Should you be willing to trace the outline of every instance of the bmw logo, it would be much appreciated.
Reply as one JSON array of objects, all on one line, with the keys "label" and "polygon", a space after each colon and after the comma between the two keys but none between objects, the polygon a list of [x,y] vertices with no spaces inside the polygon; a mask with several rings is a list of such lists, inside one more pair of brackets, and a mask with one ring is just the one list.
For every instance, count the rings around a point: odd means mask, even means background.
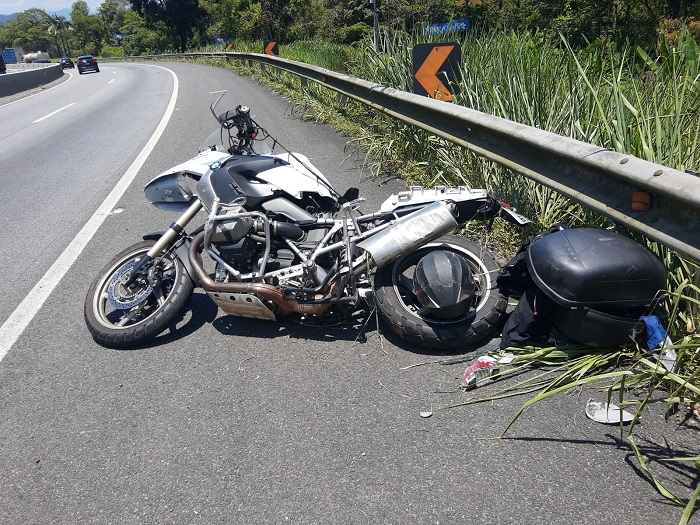
[{"label": "bmw logo", "polygon": [[214,170],[218,169],[221,165],[221,163],[217,161],[210,165],[210,169]]}]

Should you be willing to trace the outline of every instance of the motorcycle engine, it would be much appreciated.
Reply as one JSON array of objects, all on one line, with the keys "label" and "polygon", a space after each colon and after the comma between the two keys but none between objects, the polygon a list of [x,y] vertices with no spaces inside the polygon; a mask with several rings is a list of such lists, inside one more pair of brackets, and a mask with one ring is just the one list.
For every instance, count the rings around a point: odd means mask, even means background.
[{"label": "motorcycle engine", "polygon": [[[314,263],[308,261],[304,264],[286,242],[292,241],[298,251],[307,255],[311,254],[328,232],[328,227],[322,226],[303,230],[291,222],[278,215],[271,223],[271,239],[269,255],[264,269],[266,282],[283,287],[312,288],[318,286],[326,274],[325,268],[330,268],[335,262],[330,254],[323,255]],[[215,248],[225,263],[243,274],[260,273],[266,248],[261,227],[258,223],[242,223],[242,221],[225,221],[223,225],[217,225]],[[224,265],[217,262],[215,274],[215,280],[222,282],[229,280],[230,276]],[[241,238],[230,238],[245,233]]]}]

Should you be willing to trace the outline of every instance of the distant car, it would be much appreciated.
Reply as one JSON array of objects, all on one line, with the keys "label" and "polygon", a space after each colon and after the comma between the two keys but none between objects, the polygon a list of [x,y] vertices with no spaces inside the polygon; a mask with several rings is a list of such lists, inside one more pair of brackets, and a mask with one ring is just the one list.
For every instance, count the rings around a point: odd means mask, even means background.
[{"label": "distant car", "polygon": [[97,61],[93,56],[89,55],[78,56],[77,63],[78,72],[82,75],[86,71],[100,72]]},{"label": "distant car", "polygon": [[75,65],[72,60],[68,57],[64,57],[59,60],[59,63],[62,69],[70,68],[74,68],[76,66]]}]

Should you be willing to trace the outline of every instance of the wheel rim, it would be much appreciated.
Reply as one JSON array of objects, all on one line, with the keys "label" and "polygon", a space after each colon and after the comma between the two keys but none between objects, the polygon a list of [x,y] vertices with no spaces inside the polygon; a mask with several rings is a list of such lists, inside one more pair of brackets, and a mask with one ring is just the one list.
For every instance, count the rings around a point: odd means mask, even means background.
[{"label": "wheel rim", "polygon": [[[491,287],[491,276],[488,269],[480,258],[469,249],[444,243],[432,243],[424,246],[415,252],[407,255],[396,261],[392,268],[392,284],[397,297],[408,314],[434,324],[450,324],[462,321],[471,317],[484,307],[490,295]],[[432,315],[421,305],[413,291],[413,274],[416,265],[424,255],[436,247],[459,254],[465,258],[473,275],[476,286],[474,302],[466,313],[452,318],[440,318]]]},{"label": "wheel rim", "polygon": [[175,283],[179,282],[181,268],[175,263],[174,255],[167,255],[153,263],[157,266],[160,286],[155,288],[144,278],[139,278],[131,289],[124,288],[124,284],[130,274],[131,270],[141,256],[148,252],[148,248],[144,248],[126,256],[114,264],[103,277],[98,284],[93,299],[93,310],[96,318],[100,324],[111,329],[131,329],[146,322],[153,317],[168,299],[175,289]]}]

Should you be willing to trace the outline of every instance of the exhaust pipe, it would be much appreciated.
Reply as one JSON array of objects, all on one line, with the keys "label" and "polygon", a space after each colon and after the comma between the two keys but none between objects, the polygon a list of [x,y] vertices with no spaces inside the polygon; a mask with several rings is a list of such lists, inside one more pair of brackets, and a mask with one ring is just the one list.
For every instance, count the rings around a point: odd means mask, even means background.
[{"label": "exhaust pipe", "polygon": [[369,253],[374,264],[378,269],[392,262],[405,254],[409,253],[447,233],[454,231],[459,226],[455,218],[456,208],[454,204],[443,201],[435,201],[435,202],[419,210],[398,219],[391,225],[357,244],[358,247]]},{"label": "exhaust pipe", "polygon": [[[330,308],[331,304],[303,304],[283,296],[282,292],[274,286],[263,283],[239,282],[216,282],[208,275],[204,269],[200,252],[205,233],[201,232],[194,237],[190,246],[188,256],[196,277],[202,287],[206,292],[226,294],[255,294],[271,301],[279,307],[283,315],[291,313],[322,314]],[[328,298],[325,296],[320,299]]]}]

